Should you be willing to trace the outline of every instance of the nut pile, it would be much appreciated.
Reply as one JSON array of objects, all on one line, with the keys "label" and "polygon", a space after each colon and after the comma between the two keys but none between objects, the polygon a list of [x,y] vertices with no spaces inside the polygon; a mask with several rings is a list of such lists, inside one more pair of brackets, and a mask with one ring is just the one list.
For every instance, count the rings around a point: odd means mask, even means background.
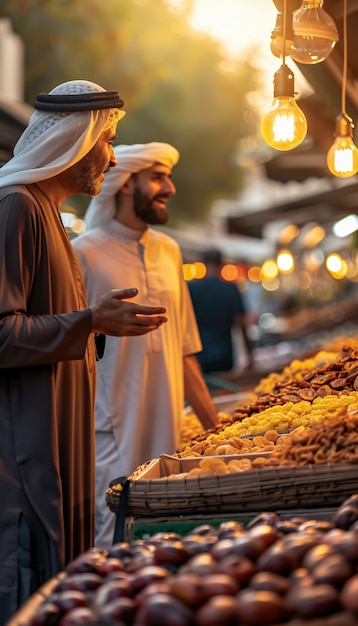
[{"label": "nut pile", "polygon": [[239,407],[232,418],[233,421],[263,410],[270,406],[280,406],[289,402],[295,403],[304,400],[311,402],[318,397],[347,395],[358,390],[358,351],[346,345],[335,360],[315,369],[309,369],[305,372],[300,371],[300,376],[292,377],[281,381],[277,381],[271,393],[259,396],[255,402],[244,407]]},{"label": "nut pile", "polygon": [[274,451],[272,455],[267,461],[269,465],[287,465],[298,466],[310,464],[358,463],[358,411],[348,411],[345,407],[340,415],[332,419],[326,419],[319,424],[315,424],[310,428],[304,428],[292,434],[292,444],[281,446],[279,450]]},{"label": "nut pile", "polygon": [[290,364],[284,367],[281,372],[272,372],[262,379],[255,388],[255,392],[260,396],[266,393],[271,393],[277,382],[289,379],[293,377],[299,379],[306,373],[311,370],[327,365],[335,360],[344,349],[348,346],[358,351],[358,337],[341,337],[326,345],[320,351],[316,351],[309,356],[303,357],[300,359],[293,359]]}]

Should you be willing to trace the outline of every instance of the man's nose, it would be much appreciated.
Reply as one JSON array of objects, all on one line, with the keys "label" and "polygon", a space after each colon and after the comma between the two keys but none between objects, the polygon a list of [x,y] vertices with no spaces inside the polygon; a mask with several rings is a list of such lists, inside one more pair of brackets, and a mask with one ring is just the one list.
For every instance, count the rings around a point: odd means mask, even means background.
[{"label": "man's nose", "polygon": [[115,154],[114,149],[112,145],[110,145],[110,159],[109,163],[110,167],[116,166],[117,164],[117,159]]},{"label": "man's nose", "polygon": [[176,193],[176,188],[172,180],[171,179],[167,179],[166,184],[166,193],[170,193],[168,194],[173,195]]}]

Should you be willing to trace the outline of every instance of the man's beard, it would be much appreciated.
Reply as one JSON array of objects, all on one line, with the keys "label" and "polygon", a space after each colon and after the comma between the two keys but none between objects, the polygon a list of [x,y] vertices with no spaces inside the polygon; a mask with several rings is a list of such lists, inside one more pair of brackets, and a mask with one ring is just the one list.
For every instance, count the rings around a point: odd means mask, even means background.
[{"label": "man's beard", "polygon": [[77,193],[94,197],[98,195],[101,191],[101,184],[100,180],[101,172],[99,172],[97,164],[95,160],[87,155],[87,159],[86,157],[72,167],[69,175],[71,176],[77,189]]},{"label": "man's beard", "polygon": [[153,206],[156,196],[149,201],[141,192],[138,188],[136,188],[133,195],[134,207],[134,212],[141,220],[147,224],[154,225],[161,225],[166,224],[169,218],[169,215],[166,209],[157,209]]}]

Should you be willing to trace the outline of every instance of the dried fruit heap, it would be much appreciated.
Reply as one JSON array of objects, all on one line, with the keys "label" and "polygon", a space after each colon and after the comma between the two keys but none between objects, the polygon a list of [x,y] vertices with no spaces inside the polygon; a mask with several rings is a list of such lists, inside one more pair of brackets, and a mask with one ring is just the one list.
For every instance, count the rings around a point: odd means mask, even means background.
[{"label": "dried fruit heap", "polygon": [[[272,454],[265,456],[258,456],[254,458],[241,458],[225,461],[220,458],[206,455],[207,450],[213,450],[212,445],[205,449],[204,458],[200,460],[197,467],[192,469],[185,474],[171,475],[164,478],[189,478],[203,476],[229,474],[235,472],[281,466],[302,466],[310,464],[328,464],[343,463],[354,464],[358,463],[358,411],[349,411],[344,407],[338,416],[332,416],[314,424],[309,427],[301,426],[288,435],[279,438],[280,444],[275,446],[272,444]],[[222,445],[215,448],[217,453],[223,452]],[[234,444],[227,453],[235,450]],[[264,445],[261,451],[268,451]],[[236,450],[236,454],[244,452]],[[233,440],[233,444],[238,442]]]},{"label": "dried fruit heap", "polygon": [[175,532],[158,532],[150,538],[114,544],[106,553],[93,548],[71,562],[54,583],[34,612],[15,616],[17,624],[32,626],[72,626],[76,624],[139,626],[274,626],[356,626],[358,621],[358,555],[357,542],[358,496],[353,495],[341,505],[331,520],[304,519],[297,516],[284,520],[274,513],[265,512],[252,519],[246,529],[239,521],[229,520],[215,528],[209,524],[201,524],[184,537]]}]

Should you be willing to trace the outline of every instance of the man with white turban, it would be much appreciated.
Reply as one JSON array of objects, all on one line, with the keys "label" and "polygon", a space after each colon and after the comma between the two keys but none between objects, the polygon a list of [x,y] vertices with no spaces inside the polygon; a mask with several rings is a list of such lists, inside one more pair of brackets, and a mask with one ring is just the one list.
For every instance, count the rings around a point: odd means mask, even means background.
[{"label": "man with white turban", "polygon": [[61,221],[59,207],[65,199],[78,193],[98,195],[104,176],[116,162],[111,141],[115,140],[117,121],[123,117],[123,102],[116,91],[108,92],[92,82],[75,80],[62,84],[48,94],[39,94],[28,126],[15,146],[13,158],[0,169],[0,484],[1,502],[0,525],[0,623],[4,624],[39,586],[64,568],[66,563],[93,545],[94,531],[94,450],[95,334],[140,335],[157,329],[165,320],[163,307],[145,306],[122,300],[136,295],[137,289],[119,290],[106,294],[88,307],[81,271],[72,246]]},{"label": "man with white turban", "polygon": [[203,379],[195,353],[201,350],[201,343],[188,289],[183,277],[181,253],[178,244],[169,236],[150,226],[167,223],[168,217],[166,203],[176,190],[171,178],[173,169],[179,158],[178,150],[166,143],[152,142],[147,144],[121,145],[114,148],[118,166],[110,171],[103,184],[101,194],[91,201],[85,217],[88,232],[73,241],[82,268],[88,301],[93,303],[105,290],[135,285],[148,306],[159,299],[166,309],[168,322],[148,337],[107,337],[104,356],[97,368],[96,419],[96,516],[95,545],[105,550],[113,543],[115,516],[106,505],[105,493],[111,481],[120,476],[128,476],[140,465],[164,453],[174,453],[180,444],[181,424],[185,396],[206,428],[214,427],[218,419],[211,397]]}]

